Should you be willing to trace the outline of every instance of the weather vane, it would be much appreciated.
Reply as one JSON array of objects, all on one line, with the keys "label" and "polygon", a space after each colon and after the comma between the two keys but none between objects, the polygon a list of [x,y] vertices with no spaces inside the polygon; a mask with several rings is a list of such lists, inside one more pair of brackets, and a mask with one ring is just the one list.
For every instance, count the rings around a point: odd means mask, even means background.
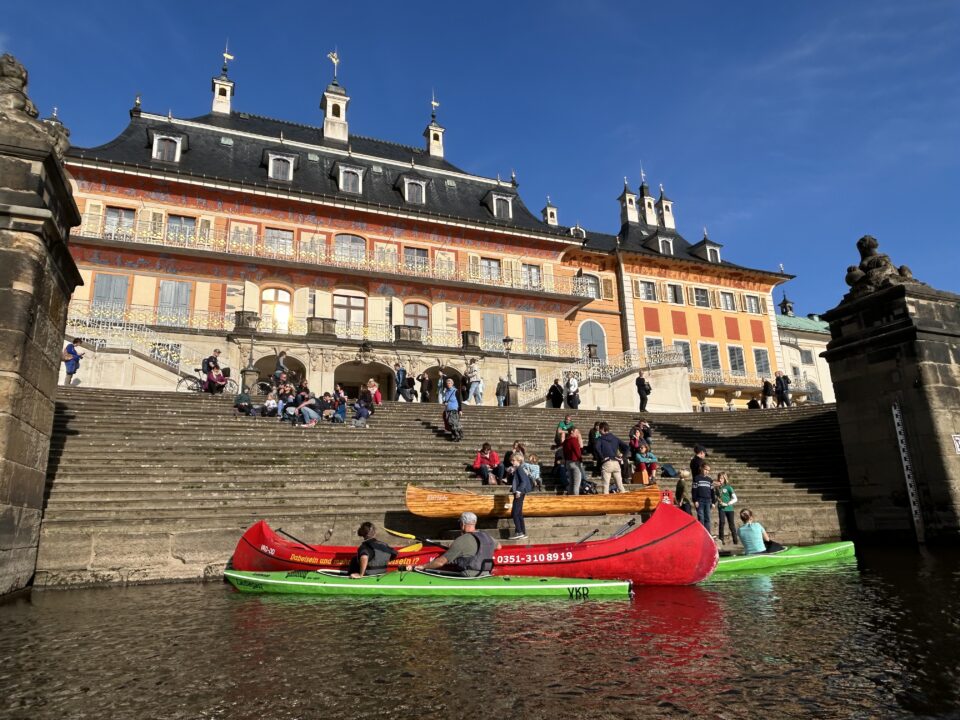
[{"label": "weather vane", "polygon": [[327,54],[328,59],[333,63],[334,69],[334,81],[337,82],[338,68],[339,64],[341,60],[337,50],[335,50]]},{"label": "weather vane", "polygon": [[436,98],[435,91],[432,91],[431,107],[432,109],[432,119],[436,120],[436,113],[437,109],[440,105],[440,102]]},{"label": "weather vane", "polygon": [[640,171],[641,183],[645,184],[646,177],[641,161],[640,167]]},{"label": "weather vane", "polygon": [[785,274],[785,270],[783,262],[779,264],[779,269],[781,274]]},{"label": "weather vane", "polygon": [[234,55],[230,54],[228,49],[229,39],[225,43],[225,48],[222,54],[223,58],[223,72],[226,74],[228,67],[228,61],[231,61],[235,59]]}]

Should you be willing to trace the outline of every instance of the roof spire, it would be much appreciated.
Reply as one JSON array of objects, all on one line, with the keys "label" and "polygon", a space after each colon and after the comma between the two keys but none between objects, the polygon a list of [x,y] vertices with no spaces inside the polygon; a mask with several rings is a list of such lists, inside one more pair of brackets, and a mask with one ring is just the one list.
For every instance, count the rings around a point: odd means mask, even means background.
[{"label": "roof spire", "polygon": [[436,95],[434,90],[432,90],[431,105],[431,121],[434,122],[436,121],[436,113],[437,109],[440,105],[440,102],[436,99]]},{"label": "roof spire", "polygon": [[515,187],[517,184],[517,177],[516,173],[514,169],[511,169],[511,182]]},{"label": "roof spire", "polygon": [[142,98],[140,94],[135,95],[134,107],[138,109],[141,107],[142,102]]},{"label": "roof spire", "polygon": [[708,237],[708,233],[707,228],[705,225],[703,228],[703,239],[709,239]]},{"label": "roof spire", "polygon": [[338,85],[338,67],[341,61],[341,59],[335,46],[335,50],[327,54],[327,58],[332,62],[334,69],[334,74],[333,83]]},{"label": "roof spire", "polygon": [[228,61],[231,61],[235,59],[234,55],[229,53],[229,40],[227,37],[224,50],[222,54],[223,60],[222,70],[222,74],[225,78],[228,73]]},{"label": "roof spire", "polygon": [[641,160],[640,166],[640,170],[641,184],[644,185],[646,184],[646,176],[643,167],[642,162]]}]

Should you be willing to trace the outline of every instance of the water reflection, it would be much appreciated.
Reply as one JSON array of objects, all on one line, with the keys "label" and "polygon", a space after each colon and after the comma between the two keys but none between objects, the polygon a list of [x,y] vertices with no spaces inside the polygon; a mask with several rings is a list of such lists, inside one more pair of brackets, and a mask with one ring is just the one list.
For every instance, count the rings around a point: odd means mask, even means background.
[{"label": "water reflection", "polygon": [[575,602],[551,600],[450,600],[314,598],[243,595],[217,584],[39,593],[0,607],[0,682],[7,698],[0,717],[314,718],[511,717],[674,717],[678,715],[733,718],[848,717],[874,718],[946,713],[957,707],[956,673],[960,666],[956,558],[866,551],[858,564],[773,574],[747,574],[688,588],[639,588],[633,601]]}]

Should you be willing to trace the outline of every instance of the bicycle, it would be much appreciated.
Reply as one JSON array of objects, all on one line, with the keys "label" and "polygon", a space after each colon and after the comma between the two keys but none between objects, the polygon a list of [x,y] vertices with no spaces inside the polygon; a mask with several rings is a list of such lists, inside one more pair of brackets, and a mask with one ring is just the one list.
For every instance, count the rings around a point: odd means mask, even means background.
[{"label": "bicycle", "polygon": [[[195,368],[196,377],[189,376],[185,376],[180,379],[176,387],[176,392],[196,392],[200,393],[204,392],[204,379],[202,368]],[[236,380],[229,377],[222,393],[227,394],[234,395],[239,393],[239,386]]]},{"label": "bicycle", "polygon": [[[260,379],[254,386],[257,394],[267,395],[270,393],[275,391],[277,386],[277,379],[275,375],[270,375],[267,380]],[[288,381],[295,386],[297,385],[299,375],[292,371],[287,371]]]}]

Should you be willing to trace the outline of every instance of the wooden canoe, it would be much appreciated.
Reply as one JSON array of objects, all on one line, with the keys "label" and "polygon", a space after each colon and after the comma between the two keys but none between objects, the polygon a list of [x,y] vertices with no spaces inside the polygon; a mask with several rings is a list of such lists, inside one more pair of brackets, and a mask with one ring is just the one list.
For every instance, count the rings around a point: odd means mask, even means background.
[{"label": "wooden canoe", "polygon": [[[524,498],[523,513],[527,517],[583,516],[587,515],[628,514],[654,510],[660,502],[661,490],[654,484],[628,489],[621,493],[570,496],[547,493],[531,493]],[[513,497],[509,493],[485,494],[417,487],[407,484],[405,500],[408,510],[412,513],[423,517],[446,518],[458,518],[464,511],[471,511],[479,517],[510,517]]]}]

